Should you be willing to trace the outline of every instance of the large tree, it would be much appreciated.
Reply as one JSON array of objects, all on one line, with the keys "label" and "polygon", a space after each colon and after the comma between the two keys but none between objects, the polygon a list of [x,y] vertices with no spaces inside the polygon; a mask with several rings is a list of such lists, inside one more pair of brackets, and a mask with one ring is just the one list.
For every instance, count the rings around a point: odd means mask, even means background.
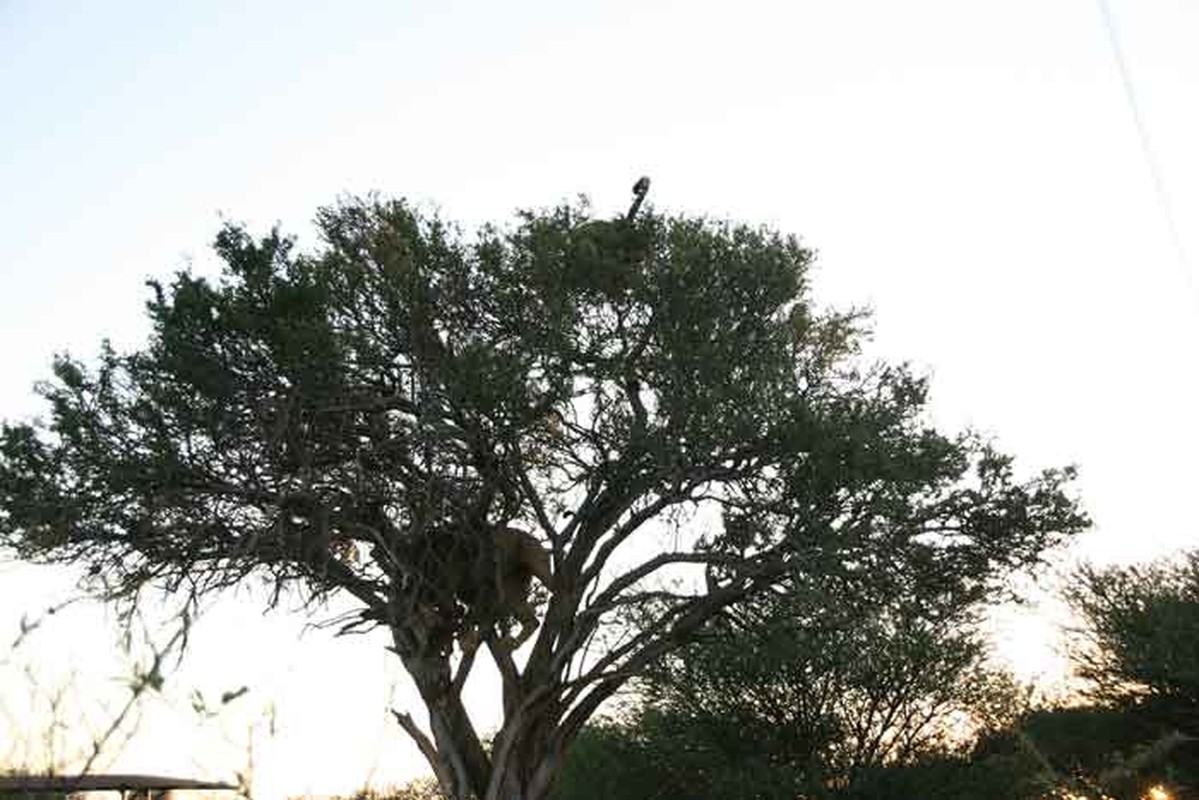
[{"label": "large tree", "polygon": [[[428,727],[397,713],[451,797],[543,799],[566,747],[592,713],[644,667],[678,646],[717,612],[767,589],[789,571],[842,565],[851,571],[916,551],[939,581],[976,591],[977,564],[1025,564],[1086,522],[1064,490],[1070,471],[1048,471],[1019,482],[1006,459],[972,436],[943,436],[923,418],[926,383],[903,367],[860,363],[861,313],[817,310],[808,295],[809,249],[770,230],[653,213],[596,221],[582,204],[523,214],[509,228],[486,227],[470,236],[403,201],[347,201],[317,215],[323,245],[304,255],[277,231],[258,239],[231,225],[215,241],[226,271],[218,281],[182,272],[165,285],[152,283],[150,340],[143,349],[121,354],[106,346],[92,365],[63,356],[41,391],[50,405],[45,424],[5,424],[0,441],[0,539],[26,560],[86,564],[97,586],[114,598],[135,598],[148,585],[203,595],[261,575],[281,590],[293,585],[316,598],[344,592],[361,608],[355,623],[383,626],[428,709]],[[503,722],[488,747],[463,706],[461,690],[481,649],[495,660],[503,685]],[[654,618],[619,636],[624,615],[653,607]],[[549,584],[532,596],[524,596],[533,574]],[[656,520],[677,527],[668,541]]]}]

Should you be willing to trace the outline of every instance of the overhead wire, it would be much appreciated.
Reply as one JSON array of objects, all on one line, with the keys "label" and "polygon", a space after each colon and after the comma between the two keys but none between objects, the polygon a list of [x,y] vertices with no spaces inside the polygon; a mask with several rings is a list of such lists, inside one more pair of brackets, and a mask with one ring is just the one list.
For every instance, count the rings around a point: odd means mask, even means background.
[{"label": "overhead wire", "polygon": [[1119,38],[1116,22],[1111,10],[1108,0],[1096,0],[1107,32],[1124,92],[1138,136],[1143,156],[1147,166],[1159,205],[1175,254],[1180,273],[1195,309],[1199,312],[1199,289],[1196,285],[1194,274],[1180,234],[1174,213],[1172,200],[1168,192],[1140,105],[1134,83]]}]

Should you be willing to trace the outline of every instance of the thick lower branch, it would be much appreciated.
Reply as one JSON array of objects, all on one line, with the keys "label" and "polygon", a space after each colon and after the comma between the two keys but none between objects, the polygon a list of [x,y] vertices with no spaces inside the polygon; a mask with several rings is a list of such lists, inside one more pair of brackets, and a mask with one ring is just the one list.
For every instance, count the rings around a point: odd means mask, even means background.
[{"label": "thick lower branch", "polygon": [[544,800],[548,793],[554,770],[562,755],[557,734],[562,710],[558,686],[542,686],[529,693],[513,713],[506,715],[504,726],[496,736],[492,756],[492,773],[484,800],[508,800],[513,797],[522,800]]},{"label": "thick lower branch", "polygon": [[461,700],[460,690],[451,678],[449,659],[443,655],[413,655],[401,646],[400,631],[392,629],[398,641],[396,647],[428,710],[432,741],[413,724],[409,725],[397,715],[397,720],[414,739],[427,759],[435,759],[434,771],[444,791],[454,799],[482,795],[491,774],[490,761]]},{"label": "thick lower branch", "polygon": [[412,739],[432,769],[439,784],[444,788],[453,785],[453,776],[445,772],[436,747],[429,738],[417,725],[409,713],[401,713],[391,708],[392,714],[399,724]]}]

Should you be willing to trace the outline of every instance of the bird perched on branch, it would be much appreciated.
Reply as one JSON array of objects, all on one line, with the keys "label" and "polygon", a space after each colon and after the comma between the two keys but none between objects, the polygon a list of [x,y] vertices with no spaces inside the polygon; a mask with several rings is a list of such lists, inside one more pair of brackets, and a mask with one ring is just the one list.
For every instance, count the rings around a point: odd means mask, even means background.
[{"label": "bird perched on branch", "polygon": [[649,177],[640,177],[633,186],[634,201],[624,216],[610,219],[583,219],[571,232],[572,253],[565,263],[565,280],[578,291],[599,293],[610,300],[624,300],[636,281],[644,258],[648,233],[632,223],[648,192],[650,184]]},{"label": "bird perched on branch", "polygon": [[626,217],[626,222],[631,222],[634,218],[648,192],[650,185],[650,178],[647,176],[641,176],[635,183],[632,189],[635,198],[628,211]]}]

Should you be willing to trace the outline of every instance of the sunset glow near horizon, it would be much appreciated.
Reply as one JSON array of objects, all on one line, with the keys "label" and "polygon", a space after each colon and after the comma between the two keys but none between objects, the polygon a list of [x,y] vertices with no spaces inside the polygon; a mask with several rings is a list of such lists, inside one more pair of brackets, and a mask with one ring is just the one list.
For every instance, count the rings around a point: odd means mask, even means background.
[{"label": "sunset glow near horizon", "polygon": [[[932,376],[932,419],[945,430],[971,427],[993,436],[1025,472],[1076,462],[1079,492],[1096,525],[1057,560],[1132,561],[1199,543],[1189,509],[1199,437],[1198,302],[1189,254],[1199,253],[1199,114],[1191,96],[1199,80],[1199,6],[1179,0],[1111,0],[1111,9],[1183,249],[1175,252],[1098,6],[1094,2],[980,4],[854,0],[837,4],[657,2],[483,4],[476,2],[341,5],[219,2],[192,6],[5,3],[0,8],[0,93],[9,112],[0,132],[3,201],[0,418],[16,421],[41,412],[32,384],[47,377],[54,352],[90,358],[107,335],[120,350],[145,340],[145,279],[188,267],[209,275],[218,267],[208,247],[224,216],[261,233],[277,222],[310,247],[314,211],[349,192],[408,196],[469,227],[586,192],[602,215],[625,208],[634,178],[649,174],[654,208],[765,224],[797,235],[818,251],[813,292],[821,305],[869,304],[875,312],[871,355],[911,362]],[[380,635],[337,640],[285,608],[264,616],[262,593],[244,592],[218,599],[197,625],[184,663],[146,708],[138,733],[109,768],[231,780],[253,750],[256,793],[265,800],[404,780],[427,770],[386,709],[422,709]],[[31,662],[42,689],[70,684],[81,706],[122,697],[111,611],[78,604],[56,615],[15,652],[0,651],[0,727],[10,719],[43,721],[46,711],[25,708]],[[1059,681],[1061,605],[1028,581],[1034,605],[995,614],[996,653],[1026,678]],[[21,620],[70,595],[77,576],[46,568],[0,566],[0,642],[15,638]],[[480,720],[499,720],[493,676],[481,670],[466,693]],[[244,684],[250,691],[210,718],[192,710],[193,688],[210,700]]]}]

